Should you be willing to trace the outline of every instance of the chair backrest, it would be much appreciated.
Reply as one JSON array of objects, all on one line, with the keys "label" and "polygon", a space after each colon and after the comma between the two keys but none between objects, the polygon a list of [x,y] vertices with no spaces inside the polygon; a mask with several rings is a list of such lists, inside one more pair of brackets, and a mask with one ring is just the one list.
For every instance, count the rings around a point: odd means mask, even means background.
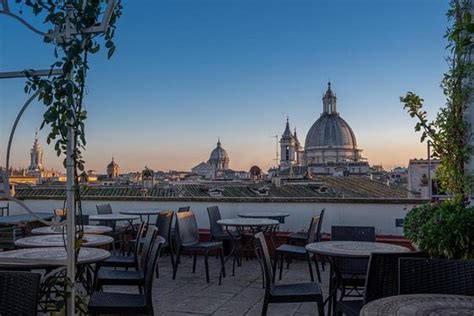
[{"label": "chair backrest", "polygon": [[158,227],[158,236],[164,237],[166,246],[169,243],[171,234],[172,223],[174,215],[174,211],[169,211],[165,212],[161,212],[157,217],[156,223],[156,227]]},{"label": "chair backrest", "polygon": [[195,244],[199,242],[199,232],[196,221],[195,216],[192,211],[186,212],[177,212],[176,216],[177,238],[178,246],[189,246]]},{"label": "chair backrest", "polygon": [[375,228],[370,226],[331,226],[331,240],[338,241],[360,241],[375,242]]},{"label": "chair backrest", "polygon": [[316,241],[321,241],[322,226],[324,217],[325,209],[323,208],[320,213],[319,218],[318,224],[316,232]]},{"label": "chair backrest", "polygon": [[178,212],[189,212],[190,210],[190,206],[186,206],[184,207],[180,207],[178,208]]},{"label": "chair backrest", "polygon": [[76,225],[89,225],[89,215],[84,215],[84,214],[82,215],[76,215],[75,220]]},{"label": "chair backrest", "polygon": [[134,257],[138,262],[138,255],[140,251],[141,241],[144,237],[148,227],[148,222],[149,221],[145,220],[141,222],[140,223],[140,224],[137,231],[135,247],[134,248]]},{"label": "chair backrest", "polygon": [[[143,246],[141,250],[140,255],[138,262],[138,267],[143,271],[145,271],[148,258],[152,246],[155,239],[157,235],[158,229],[155,225],[154,227],[148,227],[144,240]],[[138,243],[137,246],[139,246]]]},{"label": "chair backrest", "polygon": [[474,260],[437,259],[401,258],[399,260],[399,294],[444,294],[465,295],[474,296]]},{"label": "chair backrest", "polygon": [[7,217],[8,215],[9,217],[9,203],[7,203],[6,206],[0,206],[0,216],[5,216],[5,212]]},{"label": "chair backrest", "polygon": [[153,244],[150,250],[147,262],[147,265],[145,273],[145,292],[147,304],[146,304],[148,309],[152,310],[153,302],[152,294],[152,290],[154,278],[154,273],[159,256],[162,248],[165,242],[164,238],[157,235],[154,239]]},{"label": "chair backrest", "polygon": [[210,224],[210,231],[211,237],[214,235],[221,234],[224,232],[222,226],[217,223],[217,221],[221,219],[221,215],[218,206],[212,206],[207,208]]},{"label": "chair backrest", "polygon": [[420,252],[407,252],[405,253],[374,253],[370,256],[365,286],[364,297],[364,304],[374,300],[390,296],[398,295],[398,262],[401,257],[407,258],[422,257],[425,255]]},{"label": "chair backrest", "polygon": [[37,315],[38,303],[38,295],[41,275],[37,273],[23,272],[12,272],[0,271],[0,315]]},{"label": "chair backrest", "polygon": [[271,285],[271,280],[273,280],[273,273],[271,260],[267,244],[263,233],[261,232],[255,234],[254,237],[257,254],[258,254],[262,263],[264,275],[262,276],[265,281],[265,296],[269,296]]},{"label": "chair backrest", "polygon": [[10,226],[12,227],[4,227],[0,228],[0,249],[8,250],[15,249],[15,241],[18,239],[23,237],[23,234],[22,229],[14,226]]},{"label": "chair backrest", "polygon": [[306,243],[307,244],[317,241],[317,228],[319,225],[320,217],[318,216],[313,216],[309,227],[308,232]]},{"label": "chair backrest", "polygon": [[[110,204],[98,204],[100,205],[96,205],[97,213],[99,215],[113,214],[112,208]],[[108,226],[114,228],[115,228],[116,221],[99,221],[99,225]]]}]

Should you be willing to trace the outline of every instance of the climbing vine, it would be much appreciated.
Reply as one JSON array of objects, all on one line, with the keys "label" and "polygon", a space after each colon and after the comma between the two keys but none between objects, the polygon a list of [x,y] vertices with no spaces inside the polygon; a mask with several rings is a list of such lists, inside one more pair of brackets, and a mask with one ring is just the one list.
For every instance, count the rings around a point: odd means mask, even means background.
[{"label": "climbing vine", "polygon": [[469,160],[473,149],[470,144],[471,134],[470,126],[465,119],[465,113],[469,104],[472,90],[470,83],[472,79],[473,67],[471,56],[473,46],[474,24],[472,18],[469,0],[452,0],[447,15],[450,23],[445,36],[448,41],[448,49],[450,54],[446,59],[449,65],[449,70],[444,75],[441,85],[447,100],[445,106],[441,108],[434,120],[429,122],[427,116],[427,112],[422,109],[424,100],[413,92],[409,92],[400,99],[410,116],[418,120],[415,126],[415,131],[421,131],[421,141],[430,140],[433,146],[432,158],[440,158],[440,165],[437,171],[437,177],[440,182],[441,188],[451,194],[454,201],[462,203],[469,195],[471,191],[472,177],[467,171],[465,167]]}]

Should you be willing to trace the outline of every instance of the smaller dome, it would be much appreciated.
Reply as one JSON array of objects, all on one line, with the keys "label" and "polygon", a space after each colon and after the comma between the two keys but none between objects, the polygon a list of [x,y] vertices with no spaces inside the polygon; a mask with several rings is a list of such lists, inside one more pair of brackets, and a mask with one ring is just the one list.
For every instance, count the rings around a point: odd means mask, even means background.
[{"label": "smaller dome", "polygon": [[253,176],[257,176],[261,175],[262,171],[261,168],[255,165],[250,168],[250,174]]},{"label": "smaller dome", "polygon": [[151,168],[150,170],[146,165],[145,168],[142,172],[142,176],[145,177],[152,177],[154,176],[154,172]]}]

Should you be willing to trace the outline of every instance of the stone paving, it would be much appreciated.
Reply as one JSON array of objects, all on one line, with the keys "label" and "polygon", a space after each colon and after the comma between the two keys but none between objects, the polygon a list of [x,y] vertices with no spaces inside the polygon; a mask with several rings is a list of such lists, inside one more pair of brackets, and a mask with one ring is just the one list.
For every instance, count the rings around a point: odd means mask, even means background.
[{"label": "stone paving", "polygon": [[[196,273],[192,274],[192,259],[187,256],[182,256],[176,279],[172,281],[172,270],[170,261],[167,255],[163,255],[160,259],[160,277],[154,281],[153,293],[155,314],[160,315],[260,315],[262,306],[264,292],[259,264],[255,259],[247,261],[243,258],[242,267],[236,267],[235,277],[231,272],[231,259],[227,264],[227,277],[223,279],[222,285],[218,286],[220,261],[212,256],[209,261],[210,269],[210,284],[206,283],[203,257],[198,256]],[[297,316],[310,315],[317,315],[317,308],[316,303],[293,303],[289,304],[269,304],[268,315],[293,315]],[[310,281],[309,273],[306,261],[293,261],[288,271],[285,266],[281,283],[294,283]],[[326,264],[326,271],[322,273],[322,287],[325,299],[328,291],[328,267]],[[136,289],[122,287],[119,291],[135,291]],[[104,287],[105,291],[113,290],[111,287]],[[113,291],[118,291],[119,287],[114,287]]]}]

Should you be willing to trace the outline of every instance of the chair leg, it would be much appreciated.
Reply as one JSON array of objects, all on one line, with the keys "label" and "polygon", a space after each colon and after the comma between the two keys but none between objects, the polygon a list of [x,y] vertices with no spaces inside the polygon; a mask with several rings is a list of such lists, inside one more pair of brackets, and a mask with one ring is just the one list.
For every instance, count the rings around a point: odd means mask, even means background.
[{"label": "chair leg", "polygon": [[282,273],[284,260],[284,256],[282,253],[280,256],[280,264],[279,279],[280,281],[282,278]]},{"label": "chair leg", "polygon": [[196,267],[197,254],[198,253],[194,252],[193,259],[193,268],[192,273],[195,273]]},{"label": "chair leg", "polygon": [[157,261],[155,270],[156,278],[159,278],[159,262],[158,263]]},{"label": "chair leg", "polygon": [[273,274],[273,278],[272,282],[273,284],[275,283],[276,273],[278,266],[278,254],[275,254],[275,257],[273,261],[272,268]]},{"label": "chair leg", "polygon": [[211,282],[209,280],[209,270],[208,257],[209,255],[207,250],[206,249],[205,256],[205,263],[206,279],[207,283]]},{"label": "chair leg", "polygon": [[171,250],[171,247],[170,250],[169,255],[171,262],[171,264],[174,271],[175,265],[175,263],[173,253]]},{"label": "chair leg", "polygon": [[[318,279],[318,282],[322,283],[321,282],[321,275],[318,263],[317,256],[315,255],[313,255],[313,259],[315,264],[316,271]],[[323,270],[324,272],[324,267]]]},{"label": "chair leg", "polygon": [[311,282],[314,282],[314,276],[312,266],[311,254],[308,254],[307,260],[308,264],[308,266],[310,274]]},{"label": "chair leg", "polygon": [[319,316],[323,316],[325,315],[324,312],[324,304],[322,299],[317,301],[318,309],[318,314]]},{"label": "chair leg", "polygon": [[262,308],[261,316],[265,316],[267,315],[267,311],[269,302],[267,295],[265,295],[265,296]]},{"label": "chair leg", "polygon": [[226,277],[225,267],[224,252],[224,248],[221,248],[219,252],[220,256],[221,266],[223,274],[223,277]]},{"label": "chair leg", "polygon": [[180,261],[179,262],[181,251],[181,249],[178,249],[177,251],[177,255],[175,263],[175,266],[173,272],[173,279],[172,277],[173,281],[176,277],[177,272],[179,263]]}]

